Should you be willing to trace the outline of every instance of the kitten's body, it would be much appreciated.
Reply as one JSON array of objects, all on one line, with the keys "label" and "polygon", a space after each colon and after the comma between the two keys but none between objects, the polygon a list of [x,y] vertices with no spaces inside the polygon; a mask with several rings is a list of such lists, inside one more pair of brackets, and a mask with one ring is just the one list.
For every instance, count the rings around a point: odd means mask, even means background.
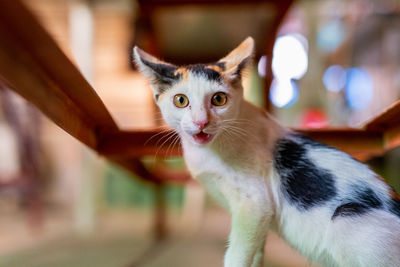
[{"label": "kitten's body", "polygon": [[[192,66],[188,68],[178,68],[155,59],[141,51],[136,51],[136,59],[143,72],[153,79],[152,86],[165,120],[180,133],[186,164],[193,177],[201,182],[207,189],[232,215],[232,228],[229,247],[225,256],[225,267],[262,266],[264,242],[269,229],[273,229],[283,237],[295,248],[312,260],[330,266],[400,266],[400,202],[390,188],[367,167],[344,153],[310,140],[287,130],[282,127],[265,113],[244,100],[241,96],[240,74],[244,61],[252,51],[252,42],[247,39],[240,47],[216,64]],[[229,103],[219,106],[212,106],[208,102],[212,95],[220,91],[229,96]],[[188,96],[191,105],[178,108],[171,107],[173,97],[184,93]]]}]

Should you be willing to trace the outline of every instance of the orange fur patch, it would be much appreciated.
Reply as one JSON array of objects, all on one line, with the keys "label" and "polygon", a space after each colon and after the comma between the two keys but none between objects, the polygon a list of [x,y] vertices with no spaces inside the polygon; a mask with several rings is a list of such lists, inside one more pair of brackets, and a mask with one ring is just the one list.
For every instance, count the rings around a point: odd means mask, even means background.
[{"label": "orange fur patch", "polygon": [[207,66],[206,67],[206,68],[211,69],[221,74],[222,74],[223,70],[222,68],[216,65],[209,65]]},{"label": "orange fur patch", "polygon": [[188,69],[187,69],[183,67],[179,68],[173,73],[176,75],[181,75],[185,81],[186,79],[187,81],[189,73]]},{"label": "orange fur patch", "polygon": [[400,200],[400,195],[397,193],[392,189],[390,191],[391,198],[394,200]]}]

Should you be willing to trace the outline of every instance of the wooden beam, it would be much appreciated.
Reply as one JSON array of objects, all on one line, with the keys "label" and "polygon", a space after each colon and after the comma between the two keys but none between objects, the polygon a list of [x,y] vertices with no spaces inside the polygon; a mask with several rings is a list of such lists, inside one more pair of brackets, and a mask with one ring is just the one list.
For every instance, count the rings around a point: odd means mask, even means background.
[{"label": "wooden beam", "polygon": [[35,105],[46,115],[58,125],[70,134],[91,148],[95,148],[97,144],[95,131],[95,127],[91,121],[75,104],[67,95],[60,90],[55,83],[47,78],[46,75],[29,56],[27,52],[21,49],[16,43],[11,41],[4,33],[4,25],[0,23],[0,80],[9,88],[14,90],[27,100]]},{"label": "wooden beam", "polygon": [[384,111],[380,114],[366,123],[364,127],[367,131],[379,131],[384,132],[391,129],[392,128],[399,127],[400,125],[400,100],[390,106]]},{"label": "wooden beam", "polygon": [[362,161],[367,159],[373,156],[381,155],[384,151],[384,145],[382,137],[382,133],[378,132],[368,131],[370,132],[361,129],[345,128],[326,128],[322,129],[297,129],[295,130],[311,138],[312,139],[331,146],[343,151]]},{"label": "wooden beam", "polygon": [[103,137],[99,143],[98,148],[99,153],[106,156],[117,156],[119,155],[125,157],[138,157],[146,155],[154,155],[162,157],[180,155],[182,154],[180,143],[177,138],[177,135],[173,135],[172,132],[164,132],[160,130],[151,130],[147,131],[123,131],[103,133]]},{"label": "wooden beam", "polygon": [[400,100],[390,106],[383,112],[377,116],[366,123],[364,128],[368,131],[377,131],[382,132],[383,136],[384,148],[386,151],[395,147],[400,146]]},{"label": "wooden beam", "polygon": [[[173,137],[158,130],[153,131],[129,132],[108,133],[99,145],[98,149],[99,153],[108,156],[115,156],[117,155],[125,157],[138,157],[142,155],[155,155],[163,157],[170,156],[181,155],[182,151],[179,143],[175,142]],[[293,129],[315,140],[337,148],[346,152],[360,159],[364,159],[368,156],[378,155],[383,152],[383,141],[381,132],[368,132],[364,130],[347,128],[336,129],[329,128],[325,129]]]},{"label": "wooden beam", "polygon": [[399,126],[393,127],[384,132],[383,140],[384,142],[384,146],[385,150],[389,150],[394,148],[400,146],[400,124]]},{"label": "wooden beam", "polygon": [[97,145],[97,135],[104,130],[117,130],[117,126],[102,102],[95,92],[78,70],[65,55],[55,42],[26,7],[18,0],[2,0],[0,4],[0,80],[9,88],[14,90],[26,99],[34,104],[46,115],[67,132],[91,148],[96,149]]},{"label": "wooden beam", "polygon": [[[24,55],[18,59],[22,62],[28,58],[34,65],[34,69],[40,69],[45,79],[52,82],[85,114],[92,122],[95,127],[115,129],[117,128],[116,124],[100,99],[76,67],[65,55],[53,39],[20,0],[2,0],[0,3],[0,23],[2,27],[1,37],[3,42],[8,42],[8,52]],[[50,102],[52,99],[48,98],[40,101]],[[20,92],[25,88],[19,88]]]}]

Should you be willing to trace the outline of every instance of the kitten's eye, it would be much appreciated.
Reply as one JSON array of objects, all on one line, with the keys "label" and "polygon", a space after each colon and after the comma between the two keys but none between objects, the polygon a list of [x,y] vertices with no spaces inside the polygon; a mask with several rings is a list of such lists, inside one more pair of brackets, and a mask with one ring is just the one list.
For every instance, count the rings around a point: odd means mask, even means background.
[{"label": "kitten's eye", "polygon": [[227,100],[227,96],[226,94],[222,92],[219,92],[214,94],[211,100],[212,104],[216,106],[222,106],[226,104]]},{"label": "kitten's eye", "polygon": [[174,96],[174,101],[173,101],[175,106],[179,108],[184,108],[188,106],[189,102],[189,101],[186,95],[182,94],[178,94]]}]

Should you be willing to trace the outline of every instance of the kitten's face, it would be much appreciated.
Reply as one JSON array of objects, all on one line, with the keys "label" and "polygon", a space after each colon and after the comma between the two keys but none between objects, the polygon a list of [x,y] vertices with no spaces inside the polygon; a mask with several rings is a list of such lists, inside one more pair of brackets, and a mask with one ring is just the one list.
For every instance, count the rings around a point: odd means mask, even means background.
[{"label": "kitten's face", "polygon": [[204,145],[212,142],[217,136],[225,131],[236,117],[239,109],[240,102],[242,98],[242,92],[241,88],[233,88],[221,79],[209,79],[209,77],[201,72],[195,73],[189,70],[186,79],[182,79],[171,86],[171,87],[158,97],[158,104],[161,110],[163,117],[167,124],[173,128],[179,133],[181,137],[195,144]]},{"label": "kitten's face", "polygon": [[134,51],[136,63],[144,76],[150,78],[155,99],[167,124],[176,130],[182,138],[196,145],[205,145],[211,143],[218,136],[227,131],[229,127],[234,127],[234,121],[237,117],[242,96],[241,76],[243,70],[251,61],[254,45],[253,39],[249,37],[225,57],[216,63],[206,65],[202,64],[192,65],[185,67],[178,67],[159,60],[136,47]]}]

